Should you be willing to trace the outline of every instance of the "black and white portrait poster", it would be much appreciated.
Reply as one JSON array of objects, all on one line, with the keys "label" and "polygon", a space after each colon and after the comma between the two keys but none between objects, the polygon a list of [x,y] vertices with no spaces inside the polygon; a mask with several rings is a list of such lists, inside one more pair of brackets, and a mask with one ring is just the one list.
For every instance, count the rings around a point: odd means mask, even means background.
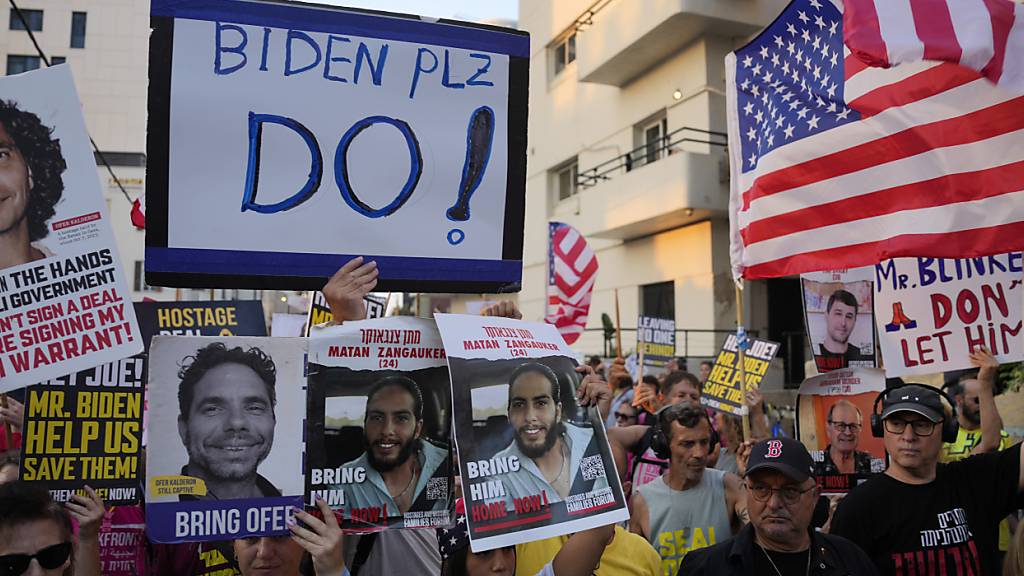
[{"label": "black and white portrait poster", "polygon": [[477,552],[565,534],[628,519],[628,512],[601,419],[595,408],[585,409],[577,404],[575,390],[580,379],[574,354],[553,325],[493,317],[439,314],[435,315],[449,358],[459,462],[472,550]]},{"label": "black and white portrait poster", "polygon": [[63,65],[0,79],[0,393],[110,363],[142,351],[143,346],[117,250],[79,102],[69,67]]},{"label": "black and white portrait poster", "polygon": [[342,511],[343,528],[365,531],[393,528],[431,528],[450,524],[454,501],[451,436],[451,392],[445,350],[433,320],[408,317],[391,317],[320,328],[315,326],[311,332],[307,404],[307,503],[312,506],[315,498],[322,498],[333,508]]},{"label": "black and white portrait poster", "polygon": [[147,528],[150,539],[159,542],[205,541],[287,534],[293,507],[302,507],[304,483],[302,470],[306,338],[155,336],[151,343],[149,370],[149,437],[147,467]]}]

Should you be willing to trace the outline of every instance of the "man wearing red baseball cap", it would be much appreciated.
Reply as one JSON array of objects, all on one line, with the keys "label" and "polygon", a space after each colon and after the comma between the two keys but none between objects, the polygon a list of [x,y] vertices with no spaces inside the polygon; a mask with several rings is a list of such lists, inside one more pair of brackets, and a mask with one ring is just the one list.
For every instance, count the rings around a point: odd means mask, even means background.
[{"label": "man wearing red baseball cap", "polygon": [[870,560],[857,546],[844,538],[816,532],[810,524],[820,491],[813,477],[814,462],[802,443],[786,437],[760,441],[752,447],[745,474],[745,481],[750,522],[735,537],[708,548],[694,551],[685,556],[678,572],[679,576],[756,574],[774,576],[837,575],[873,575],[878,574]]}]

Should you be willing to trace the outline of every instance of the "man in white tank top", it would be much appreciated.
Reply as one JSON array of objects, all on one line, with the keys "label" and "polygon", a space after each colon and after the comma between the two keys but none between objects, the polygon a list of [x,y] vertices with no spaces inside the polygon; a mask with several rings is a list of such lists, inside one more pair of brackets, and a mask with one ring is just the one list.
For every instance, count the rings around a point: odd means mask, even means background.
[{"label": "man in white tank top", "polygon": [[656,435],[652,446],[661,458],[668,457],[670,468],[659,478],[638,488],[633,497],[630,530],[647,538],[662,558],[663,575],[674,576],[682,559],[689,551],[713,545],[732,537],[747,520],[745,495],[740,478],[734,474],[707,468],[709,454],[716,449],[717,441],[706,413],[699,405],[680,404],[667,407],[658,413],[658,423],[661,433]]}]

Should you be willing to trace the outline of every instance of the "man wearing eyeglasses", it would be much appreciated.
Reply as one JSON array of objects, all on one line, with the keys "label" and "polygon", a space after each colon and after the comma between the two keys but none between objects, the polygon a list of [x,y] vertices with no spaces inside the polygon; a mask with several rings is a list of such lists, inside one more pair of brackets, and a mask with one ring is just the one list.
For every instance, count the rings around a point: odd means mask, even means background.
[{"label": "man wearing eyeglasses", "polygon": [[843,538],[817,532],[810,525],[820,490],[813,477],[813,462],[806,448],[798,441],[786,437],[758,442],[752,447],[746,469],[745,482],[750,523],[741,530],[737,536],[712,547],[692,552],[685,557],[678,572],[679,576],[742,575],[754,574],[771,576],[846,575],[871,576],[877,573],[870,560],[856,545]]},{"label": "man wearing eyeglasses", "polygon": [[869,453],[857,450],[862,426],[862,415],[860,409],[848,400],[842,399],[835,403],[828,411],[826,433],[830,443],[825,450],[812,454],[815,464],[814,474],[818,476],[845,474],[867,475],[872,473],[872,459]]},{"label": "man wearing eyeglasses", "polygon": [[995,574],[999,573],[998,540],[998,523],[1013,509],[1024,487],[1020,444],[1003,451],[977,455],[950,464],[939,464],[944,424],[951,413],[943,404],[938,390],[916,385],[905,385],[892,390],[883,398],[880,416],[885,447],[890,456],[890,468],[852,490],[839,505],[831,524],[832,533],[849,538],[866,551],[882,575],[953,574]]}]

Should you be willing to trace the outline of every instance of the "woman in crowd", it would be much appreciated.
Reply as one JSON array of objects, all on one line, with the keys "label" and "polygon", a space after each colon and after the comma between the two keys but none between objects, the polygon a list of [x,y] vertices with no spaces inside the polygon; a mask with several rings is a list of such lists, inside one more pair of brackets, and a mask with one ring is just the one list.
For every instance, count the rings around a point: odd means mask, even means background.
[{"label": "woman in crowd", "polygon": [[[7,576],[99,576],[101,572],[99,556],[99,530],[104,511],[102,501],[91,488],[85,487],[86,495],[75,495],[64,507],[53,501],[46,489],[18,481],[0,485],[0,574]],[[78,523],[77,538],[73,530],[72,518]]]}]

